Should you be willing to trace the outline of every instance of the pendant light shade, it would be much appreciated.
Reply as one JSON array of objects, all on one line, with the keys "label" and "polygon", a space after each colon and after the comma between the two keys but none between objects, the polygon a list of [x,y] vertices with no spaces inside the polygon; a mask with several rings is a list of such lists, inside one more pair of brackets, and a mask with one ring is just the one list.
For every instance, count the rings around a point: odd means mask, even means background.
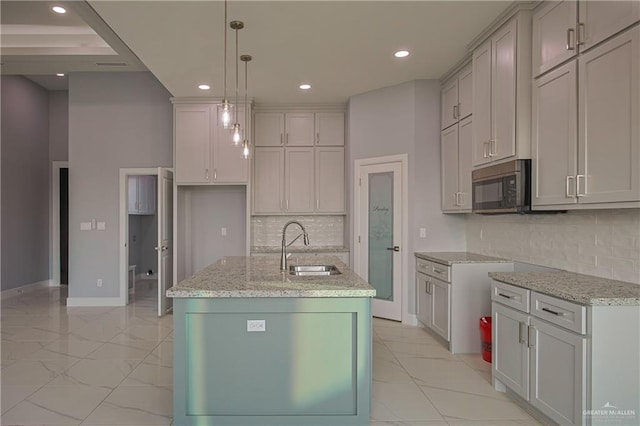
[{"label": "pendant light shade", "polygon": [[233,115],[233,106],[227,98],[227,26],[227,0],[224,0],[224,23],[223,27],[224,33],[224,49],[223,47],[224,55],[223,61],[224,67],[224,95],[222,101],[217,107],[218,125],[226,129],[232,129],[234,124]]},{"label": "pendant light shade", "polygon": [[242,143],[242,152],[243,158],[248,159],[250,158],[250,154],[249,127],[249,120],[250,118],[248,113],[248,62],[252,61],[252,56],[248,55],[242,55],[239,59],[245,63],[245,88],[244,92],[245,100],[244,98],[245,112],[245,126],[244,139]]}]

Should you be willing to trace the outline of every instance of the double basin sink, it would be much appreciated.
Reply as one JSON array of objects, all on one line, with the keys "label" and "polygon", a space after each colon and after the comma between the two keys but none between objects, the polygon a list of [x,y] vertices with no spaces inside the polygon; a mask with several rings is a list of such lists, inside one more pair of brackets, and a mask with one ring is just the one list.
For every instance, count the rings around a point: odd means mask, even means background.
[{"label": "double basin sink", "polygon": [[289,274],[297,276],[321,276],[340,275],[341,273],[335,265],[289,265]]}]

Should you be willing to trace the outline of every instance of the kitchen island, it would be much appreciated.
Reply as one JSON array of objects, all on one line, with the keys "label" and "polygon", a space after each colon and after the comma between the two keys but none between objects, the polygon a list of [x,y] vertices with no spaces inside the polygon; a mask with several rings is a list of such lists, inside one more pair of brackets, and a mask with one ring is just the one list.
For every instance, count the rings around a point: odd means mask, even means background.
[{"label": "kitchen island", "polygon": [[323,276],[295,276],[279,270],[279,259],[264,257],[230,257],[222,259],[168,290],[166,295],[174,299],[174,425],[368,425],[370,416],[372,331],[371,326],[371,300],[376,290],[335,257],[298,257],[295,264],[334,264],[342,274]]}]

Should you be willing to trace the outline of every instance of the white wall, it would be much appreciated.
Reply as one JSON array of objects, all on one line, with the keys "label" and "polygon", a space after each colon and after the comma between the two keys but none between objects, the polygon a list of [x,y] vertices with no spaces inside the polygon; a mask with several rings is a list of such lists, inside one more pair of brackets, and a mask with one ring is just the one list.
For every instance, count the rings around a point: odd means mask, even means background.
[{"label": "white wall", "polygon": [[494,216],[468,215],[467,230],[468,251],[508,258],[520,261],[554,267],[580,273],[621,280],[640,284],[640,209],[621,209],[615,210],[584,211],[553,215],[506,215]]},{"label": "white wall", "polygon": [[[437,80],[418,80],[357,95],[350,98],[348,112],[347,174],[348,178],[347,187],[350,202],[349,211],[354,212],[353,188],[354,182],[354,160],[406,153],[409,159],[408,183],[409,199],[409,240],[402,249],[409,254],[409,271],[404,284],[407,289],[409,312],[415,313],[415,285],[413,252],[418,251],[465,250],[465,223],[463,217],[443,215],[440,211],[440,84]],[[349,215],[349,225],[352,254],[354,242],[353,217]],[[419,239],[419,230],[422,226],[427,229],[427,238]]]},{"label": "white wall", "polygon": [[1,117],[1,211],[1,227],[2,231],[1,246],[1,289],[6,290],[50,279],[49,268],[49,99],[48,92],[40,86],[21,76],[2,76]]},{"label": "white wall", "polygon": [[[77,73],[69,75],[69,124],[70,258],[69,297],[119,297],[119,172],[119,168],[172,167],[172,107],[169,99],[170,95],[151,73],[144,72],[124,73]],[[79,223],[94,218],[106,222],[107,231],[79,231]],[[97,288],[96,282],[98,278],[103,278],[103,287]]]},{"label": "white wall", "polygon": [[49,153],[50,161],[68,161],[68,136],[69,132],[68,125],[68,91],[49,91]]}]

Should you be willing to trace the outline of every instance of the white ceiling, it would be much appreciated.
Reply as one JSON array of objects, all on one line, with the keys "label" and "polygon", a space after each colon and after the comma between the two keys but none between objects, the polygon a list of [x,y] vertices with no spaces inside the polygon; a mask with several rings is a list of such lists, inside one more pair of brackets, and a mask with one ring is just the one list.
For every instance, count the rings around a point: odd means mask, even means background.
[{"label": "white ceiling", "polygon": [[[246,27],[240,31],[240,54],[251,54],[254,59],[249,65],[249,93],[258,103],[269,104],[344,103],[352,95],[416,79],[439,78],[467,53],[467,44],[511,4],[507,1],[270,1],[229,0],[229,20],[242,20]],[[123,57],[123,51],[134,63],[137,58],[153,73],[172,95],[178,97],[221,96],[223,91],[223,0],[183,1],[132,1],[90,0],[86,2],[72,2],[74,11],[80,10],[79,15]],[[235,35],[229,30],[228,94],[233,95],[235,84]],[[51,62],[61,57],[48,56],[29,69],[31,74],[52,73]],[[392,53],[399,49],[409,49],[411,56],[397,60]],[[213,87],[209,92],[200,91],[196,85],[207,82]],[[301,91],[297,85],[308,81],[313,87],[308,91]],[[5,27],[5,3],[25,3],[2,1],[2,23]],[[7,67],[3,40],[3,74]],[[25,11],[26,16],[39,16],[31,11]],[[240,77],[242,86],[243,73],[241,68]],[[92,64],[96,70],[94,54]]]}]

